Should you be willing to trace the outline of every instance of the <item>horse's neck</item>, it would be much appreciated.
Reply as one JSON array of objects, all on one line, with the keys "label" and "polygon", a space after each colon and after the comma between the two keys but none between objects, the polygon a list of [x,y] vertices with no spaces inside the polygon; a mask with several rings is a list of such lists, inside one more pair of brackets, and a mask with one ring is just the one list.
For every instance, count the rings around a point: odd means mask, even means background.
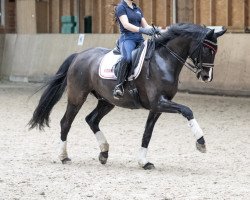
[{"label": "horse's neck", "polygon": [[[190,45],[191,41],[183,40],[179,39],[179,40],[168,41],[170,42],[166,45],[167,47],[167,48],[171,49],[173,53],[177,54],[182,60],[186,61],[187,60],[190,47]],[[180,73],[183,67],[183,63],[177,58],[173,55],[163,46],[158,50],[159,55],[171,66],[177,80],[178,80],[179,76]]]},{"label": "horse's neck", "polygon": [[186,60],[188,57],[189,51],[190,49],[191,39],[183,38],[178,38],[174,39],[167,44],[167,46],[171,49],[184,60]]}]

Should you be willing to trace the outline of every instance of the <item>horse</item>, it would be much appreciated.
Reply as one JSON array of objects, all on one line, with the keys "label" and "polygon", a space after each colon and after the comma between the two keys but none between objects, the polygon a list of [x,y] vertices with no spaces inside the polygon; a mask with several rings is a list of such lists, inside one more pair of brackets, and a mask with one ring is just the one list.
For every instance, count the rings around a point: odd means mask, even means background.
[{"label": "horse", "polygon": [[136,109],[140,108],[149,110],[149,114],[146,123],[138,156],[138,162],[139,166],[145,169],[154,169],[155,165],[147,160],[147,153],[149,144],[155,124],[162,113],[175,113],[182,114],[188,121],[188,125],[193,133],[196,141],[196,149],[202,153],[206,153],[206,145],[204,135],[190,108],[172,101],[178,90],[179,74],[184,66],[189,67],[202,82],[211,82],[213,78],[214,61],[217,49],[217,38],[223,35],[227,30],[223,27],[218,31],[203,26],[187,23],[179,23],[170,26],[167,30],[162,31],[160,35],[154,37],[154,48],[150,60],[144,63],[139,76],[133,82],[138,92],[137,95],[140,106],[135,106],[134,99],[129,90],[129,85],[127,81],[124,86],[124,97],[116,100],[113,96],[113,92],[116,82],[115,80],[109,80],[100,78],[98,71],[100,63],[105,54],[112,50],[100,47],[88,49],[84,51],[70,55],[62,64],[54,76],[44,85],[45,89],[34,112],[32,117],[28,124],[30,129],[37,128],[43,130],[45,126],[49,126],[50,119],[49,117],[54,105],[58,102],[67,88],[67,106],[66,111],[60,122],[61,130],[61,136],[59,158],[63,164],[71,162],[67,152],[67,136],[75,117],[89,94],[94,95],[98,101],[97,106],[85,119],[90,128],[93,132],[98,142],[100,150],[99,157],[100,164],[106,164],[108,158],[109,146],[104,134],[99,128],[99,124],[103,117],[109,113],[116,106],[131,109]]}]

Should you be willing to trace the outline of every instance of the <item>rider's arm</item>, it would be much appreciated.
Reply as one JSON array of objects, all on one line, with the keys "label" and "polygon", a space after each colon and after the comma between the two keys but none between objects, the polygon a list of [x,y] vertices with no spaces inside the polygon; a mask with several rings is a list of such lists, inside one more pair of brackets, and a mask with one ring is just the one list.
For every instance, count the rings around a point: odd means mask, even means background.
[{"label": "rider's arm", "polygon": [[144,28],[151,28],[151,27],[147,22],[145,18],[143,17],[141,20],[141,26]]},{"label": "rider's arm", "polygon": [[119,19],[122,24],[124,28],[132,32],[139,32],[139,27],[136,26],[130,23],[129,22],[127,15],[123,15],[119,17]]}]

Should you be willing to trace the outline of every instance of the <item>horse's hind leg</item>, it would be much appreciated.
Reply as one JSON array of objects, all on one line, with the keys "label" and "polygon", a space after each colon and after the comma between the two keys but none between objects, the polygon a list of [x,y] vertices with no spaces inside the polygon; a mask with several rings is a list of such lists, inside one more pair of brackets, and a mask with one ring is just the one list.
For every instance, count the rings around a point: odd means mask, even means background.
[{"label": "horse's hind leg", "polygon": [[111,104],[106,101],[101,99],[100,101],[99,99],[97,106],[85,119],[88,124],[95,135],[99,145],[101,151],[99,155],[99,160],[101,163],[102,164],[106,164],[108,157],[109,145],[104,135],[100,130],[99,127],[99,123],[104,116],[111,111],[114,107],[115,106]]},{"label": "horse's hind leg", "polygon": [[140,147],[139,153],[139,157],[138,162],[140,166],[146,170],[154,169],[154,165],[152,163],[148,162],[146,158],[148,149],[149,142],[150,142],[154,126],[159,117],[160,117],[161,113],[158,113],[150,112],[146,123],[145,130],[143,135],[141,149]]},{"label": "horse's hind leg", "polygon": [[67,136],[69,131],[71,127],[71,125],[75,117],[76,116],[85,100],[83,99],[77,104],[72,104],[69,100],[68,103],[67,108],[65,113],[60,123],[61,125],[61,145],[59,155],[59,157],[63,164],[67,164],[66,163],[71,161],[71,159],[69,159],[67,151]]}]

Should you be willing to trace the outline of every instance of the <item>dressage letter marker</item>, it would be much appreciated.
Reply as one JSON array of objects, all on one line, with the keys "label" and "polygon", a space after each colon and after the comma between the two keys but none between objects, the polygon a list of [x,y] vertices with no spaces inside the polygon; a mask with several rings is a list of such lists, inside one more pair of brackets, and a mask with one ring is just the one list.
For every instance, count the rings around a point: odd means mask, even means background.
[{"label": "dressage letter marker", "polygon": [[78,46],[82,46],[84,42],[84,34],[80,34],[78,40]]}]

